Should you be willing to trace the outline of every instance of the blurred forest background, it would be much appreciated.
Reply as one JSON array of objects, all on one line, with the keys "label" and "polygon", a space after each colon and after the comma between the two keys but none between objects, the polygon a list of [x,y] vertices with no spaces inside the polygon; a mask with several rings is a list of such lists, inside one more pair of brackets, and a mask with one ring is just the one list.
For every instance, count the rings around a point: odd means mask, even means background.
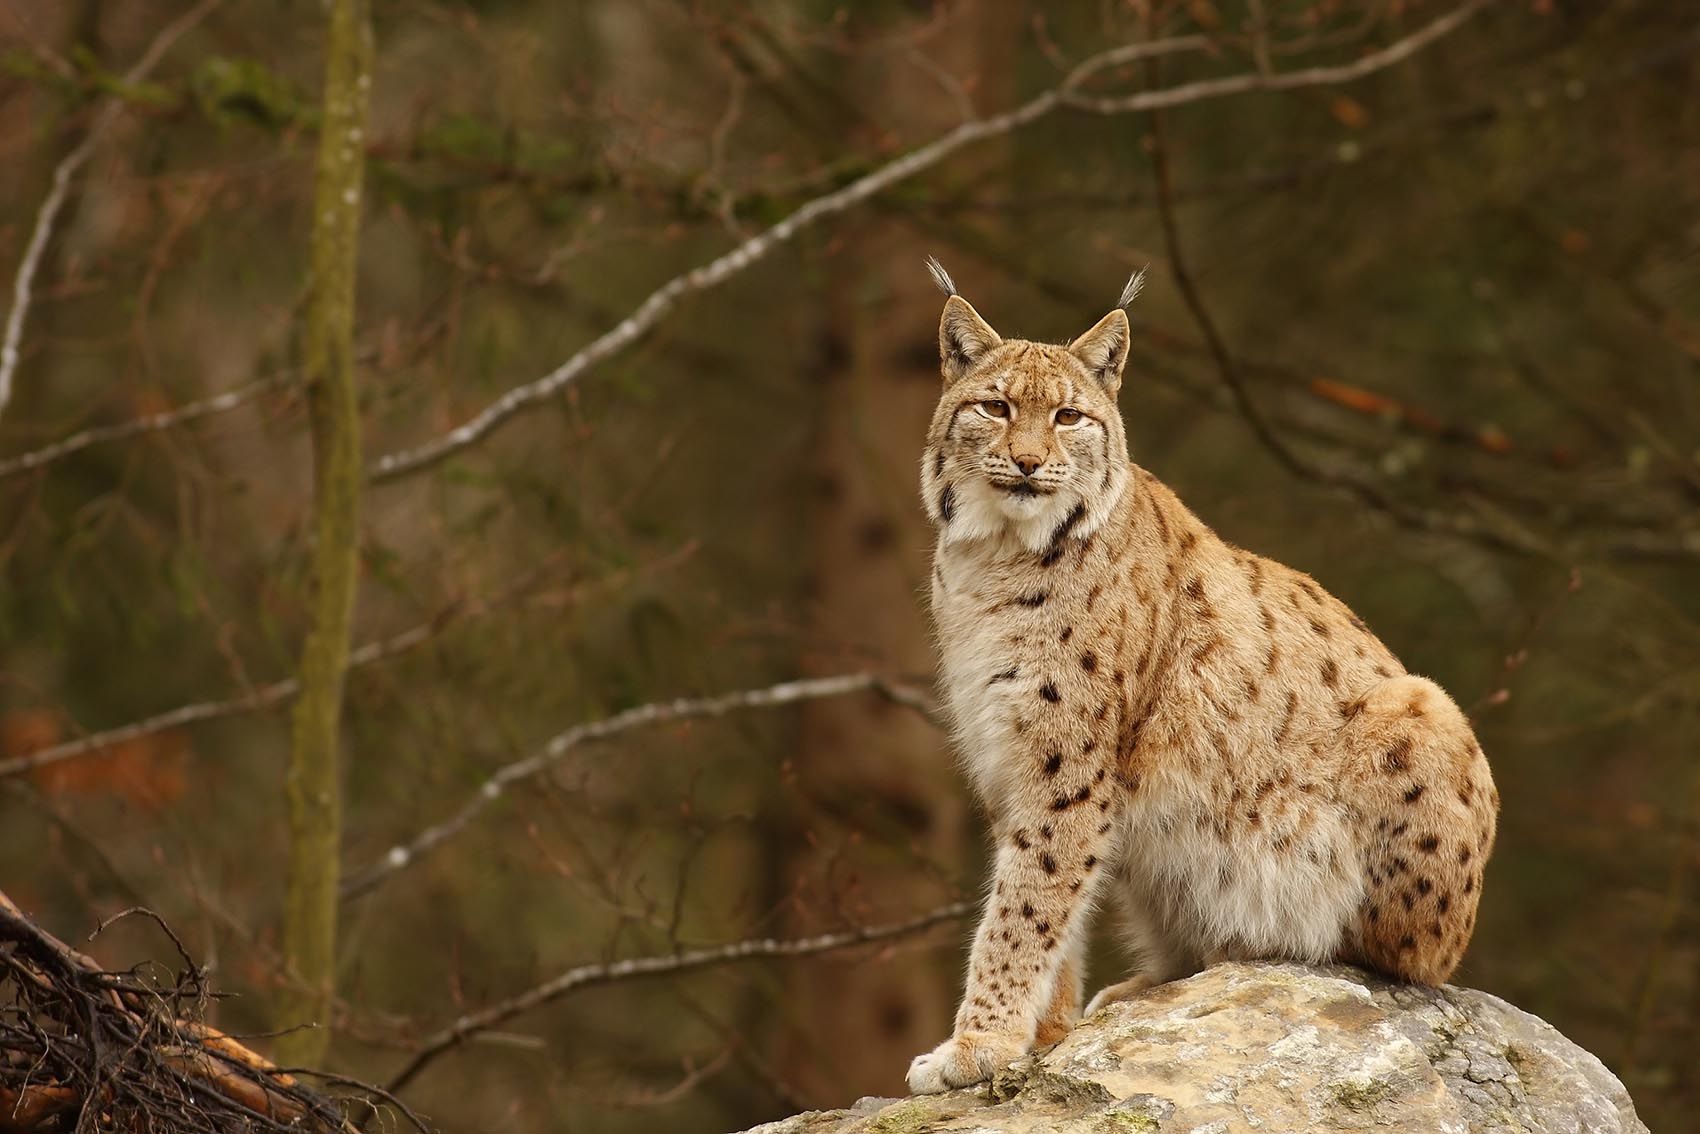
[{"label": "blurred forest background", "polygon": [[[983,861],[981,828],[930,711],[926,527],[916,498],[917,459],[938,384],[930,252],[1002,333],[1063,341],[1105,313],[1131,268],[1152,264],[1121,402],[1134,453],[1226,538],[1312,573],[1475,716],[1505,800],[1477,938],[1458,977],[1545,1017],[1621,1074],[1653,1129],[1683,1128],[1700,1099],[1700,14],[1661,0],[1107,0],[1079,3],[708,0],[373,0],[369,120],[332,106],[364,190],[313,200],[327,56],[327,8],[297,0],[12,0],[0,9],[0,256],[7,322],[0,419],[0,888],[67,941],[136,904],[162,914],[224,992],[208,1019],[245,1036],[317,1018],[321,1029],[252,1043],[382,1083],[443,1129],[716,1131],[901,1088],[905,1065],[947,1033]],[[340,746],[341,807],[320,850],[291,823],[285,771],[307,741],[291,706],[317,595],[314,405],[302,376],[327,371],[312,247],[341,214],[358,219],[358,247],[322,247],[356,281],[351,343],[362,463],[347,685],[320,682]],[[333,887],[335,996],[323,1003],[286,882],[304,871]],[[109,965],[182,966],[157,927],[129,918],[84,946]],[[1106,941],[1092,983],[1118,976]]]}]

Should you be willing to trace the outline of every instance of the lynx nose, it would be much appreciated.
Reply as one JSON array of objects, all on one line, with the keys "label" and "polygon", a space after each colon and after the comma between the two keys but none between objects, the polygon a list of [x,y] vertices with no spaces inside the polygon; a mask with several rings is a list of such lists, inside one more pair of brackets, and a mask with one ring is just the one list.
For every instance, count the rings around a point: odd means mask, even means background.
[{"label": "lynx nose", "polygon": [[1044,464],[1044,458],[1030,454],[1020,454],[1013,457],[1014,462],[1019,468],[1024,476],[1030,477],[1039,468]]}]

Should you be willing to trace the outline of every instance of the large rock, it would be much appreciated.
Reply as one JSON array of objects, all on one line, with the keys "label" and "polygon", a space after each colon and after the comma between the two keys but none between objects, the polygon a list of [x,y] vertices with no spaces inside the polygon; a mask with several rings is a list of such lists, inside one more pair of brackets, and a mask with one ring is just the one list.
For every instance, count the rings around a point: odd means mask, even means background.
[{"label": "large rock", "polygon": [[[1600,1062],[1539,1019],[1485,993],[1452,987],[1432,989],[1392,984],[1350,968],[1313,969],[1289,964],[1225,964],[1099,1011],[1057,1046],[976,1088],[909,1099],[864,1099],[848,1110],[811,1112],[755,1128],[750,1134],[913,1134],[925,1131],[1039,1131],[1150,1134],[1377,1130],[1430,1134],[1521,1132],[1645,1134],[1625,1088]],[[897,1064],[913,1053],[892,1052]]]}]

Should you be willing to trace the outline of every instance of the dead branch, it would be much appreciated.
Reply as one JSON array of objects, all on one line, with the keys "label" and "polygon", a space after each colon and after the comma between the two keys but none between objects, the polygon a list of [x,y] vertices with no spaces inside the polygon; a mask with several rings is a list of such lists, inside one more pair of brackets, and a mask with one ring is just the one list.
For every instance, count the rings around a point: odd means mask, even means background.
[{"label": "dead branch", "polygon": [[1276,73],[1253,72],[1119,97],[1090,96],[1080,89],[1087,78],[1114,63],[1199,48],[1199,37],[1191,36],[1118,47],[1086,59],[1058,85],[1014,109],[992,117],[969,121],[833,192],[806,203],[783,220],[713,260],[662,285],[621,322],[585,346],[549,374],[512,389],[463,424],[425,443],[380,457],[367,471],[375,481],[393,480],[430,467],[484,439],[513,416],[550,398],[593,366],[633,344],[688,295],[714,288],[776,250],[805,228],[841,212],[934,165],[971,143],[1010,133],[1061,109],[1110,115],[1174,106],[1258,90],[1282,90],[1347,83],[1398,63],[1452,31],[1485,6],[1487,0],[1469,1],[1414,33],[1348,64]]},{"label": "dead branch", "polygon": [[[341,1100],[319,1094],[234,1039],[198,1019],[204,1000],[201,972],[184,955],[186,967],[169,987],[130,972],[111,972],[41,928],[0,891],[0,1132],[43,1132],[77,1128],[214,1134],[228,1130],[351,1132]],[[180,951],[182,942],[166,930]]]},{"label": "dead branch", "polygon": [[587,964],[569,969],[548,981],[502,1001],[458,1018],[455,1022],[426,1038],[410,1061],[385,1085],[390,1092],[400,1091],[437,1058],[469,1037],[530,1010],[551,1002],[579,988],[654,975],[671,974],[759,957],[792,957],[819,954],[922,932],[936,925],[967,916],[978,908],[977,903],[965,901],[945,905],[906,921],[879,926],[858,928],[797,939],[751,939],[718,946],[684,950],[670,955],[630,958],[616,962]]},{"label": "dead branch", "polygon": [[290,375],[260,380],[217,395],[186,404],[175,409],[103,426],[92,427],[60,440],[0,462],[0,480],[31,471],[95,445],[168,429],[240,407],[270,390],[283,386],[294,377]]},{"label": "dead branch", "polygon": [[[1174,282],[1238,411],[1260,444],[1290,473],[1299,478],[1344,491],[1406,527],[1474,540],[1499,550],[1543,558],[1558,557],[1546,543],[1522,527],[1508,523],[1491,523],[1481,514],[1460,515],[1406,505],[1367,480],[1343,470],[1322,468],[1303,456],[1282,438],[1249,394],[1246,383],[1188,269],[1175,211],[1171,172],[1161,110],[1173,104],[1169,96],[1185,87],[1154,90],[1113,100],[1101,100],[1096,109],[1107,114],[1135,107],[1151,110],[1151,153],[1157,213]],[[1242,76],[1239,80],[1213,80],[1193,87],[1225,82],[1244,82],[1232,89],[1252,89],[1269,83],[1283,87],[1305,75],[1350,73],[1355,77],[1404,58],[1427,42],[1446,33],[1485,5],[1485,0],[1473,0],[1414,35],[1344,67],[1313,69],[1279,75]]]},{"label": "dead branch", "polygon": [[[293,677],[267,684],[242,697],[184,705],[131,723],[0,761],[0,779],[17,776],[68,760],[105,750],[142,737],[191,724],[266,709],[288,701],[299,693],[299,682]],[[525,573],[495,595],[474,600],[460,599],[446,605],[428,620],[389,638],[367,643],[350,652],[349,669],[361,668],[391,658],[420,646],[464,618],[481,616],[515,599],[550,568],[546,565]]]},{"label": "dead branch", "polygon": [[[298,679],[288,678],[267,684],[242,697],[186,705],[125,725],[0,761],[0,778],[11,777],[120,745],[138,738],[191,724],[264,709],[292,700],[299,692]],[[437,618],[389,638],[365,644],[350,654],[350,668],[373,664],[415,648],[439,632],[445,619]]]},{"label": "dead branch", "polygon": [[[37,212],[35,223],[14,278],[13,301],[0,341],[0,415],[10,402],[16,369],[20,358],[22,329],[32,302],[34,279],[73,178],[90,157],[98,141],[123,109],[124,99],[117,97],[108,100],[99,110],[83,139],[58,163],[53,173],[50,188]],[[124,77],[124,84],[132,87],[144,80],[171,47],[183,35],[219,6],[222,0],[203,0],[163,28]]]},{"label": "dead branch", "polygon": [[600,720],[575,725],[554,736],[534,754],[498,768],[449,819],[427,828],[408,842],[394,845],[382,858],[351,874],[343,883],[341,895],[344,900],[362,896],[463,831],[514,784],[542,774],[578,746],[644,727],[685,720],[717,717],[741,710],[780,707],[804,701],[873,691],[938,721],[937,710],[926,695],[872,673],[863,672],[778,683],[772,686],[700,698],[684,698],[641,705]]}]

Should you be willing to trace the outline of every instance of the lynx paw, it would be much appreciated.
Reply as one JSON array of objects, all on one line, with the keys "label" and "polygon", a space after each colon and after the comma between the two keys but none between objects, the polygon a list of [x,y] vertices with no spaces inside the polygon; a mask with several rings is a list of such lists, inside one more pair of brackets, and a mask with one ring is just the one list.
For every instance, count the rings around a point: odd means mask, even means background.
[{"label": "lynx paw", "polygon": [[1147,976],[1141,975],[1107,986],[1094,995],[1087,1007],[1085,1015],[1089,1016],[1108,1004],[1130,999],[1159,982]]},{"label": "lynx paw", "polygon": [[931,1094],[969,1085],[986,1079],[1024,1054],[1024,1046],[1014,1038],[986,1032],[963,1032],[942,1043],[931,1052],[915,1057],[906,1076],[912,1094]]}]

